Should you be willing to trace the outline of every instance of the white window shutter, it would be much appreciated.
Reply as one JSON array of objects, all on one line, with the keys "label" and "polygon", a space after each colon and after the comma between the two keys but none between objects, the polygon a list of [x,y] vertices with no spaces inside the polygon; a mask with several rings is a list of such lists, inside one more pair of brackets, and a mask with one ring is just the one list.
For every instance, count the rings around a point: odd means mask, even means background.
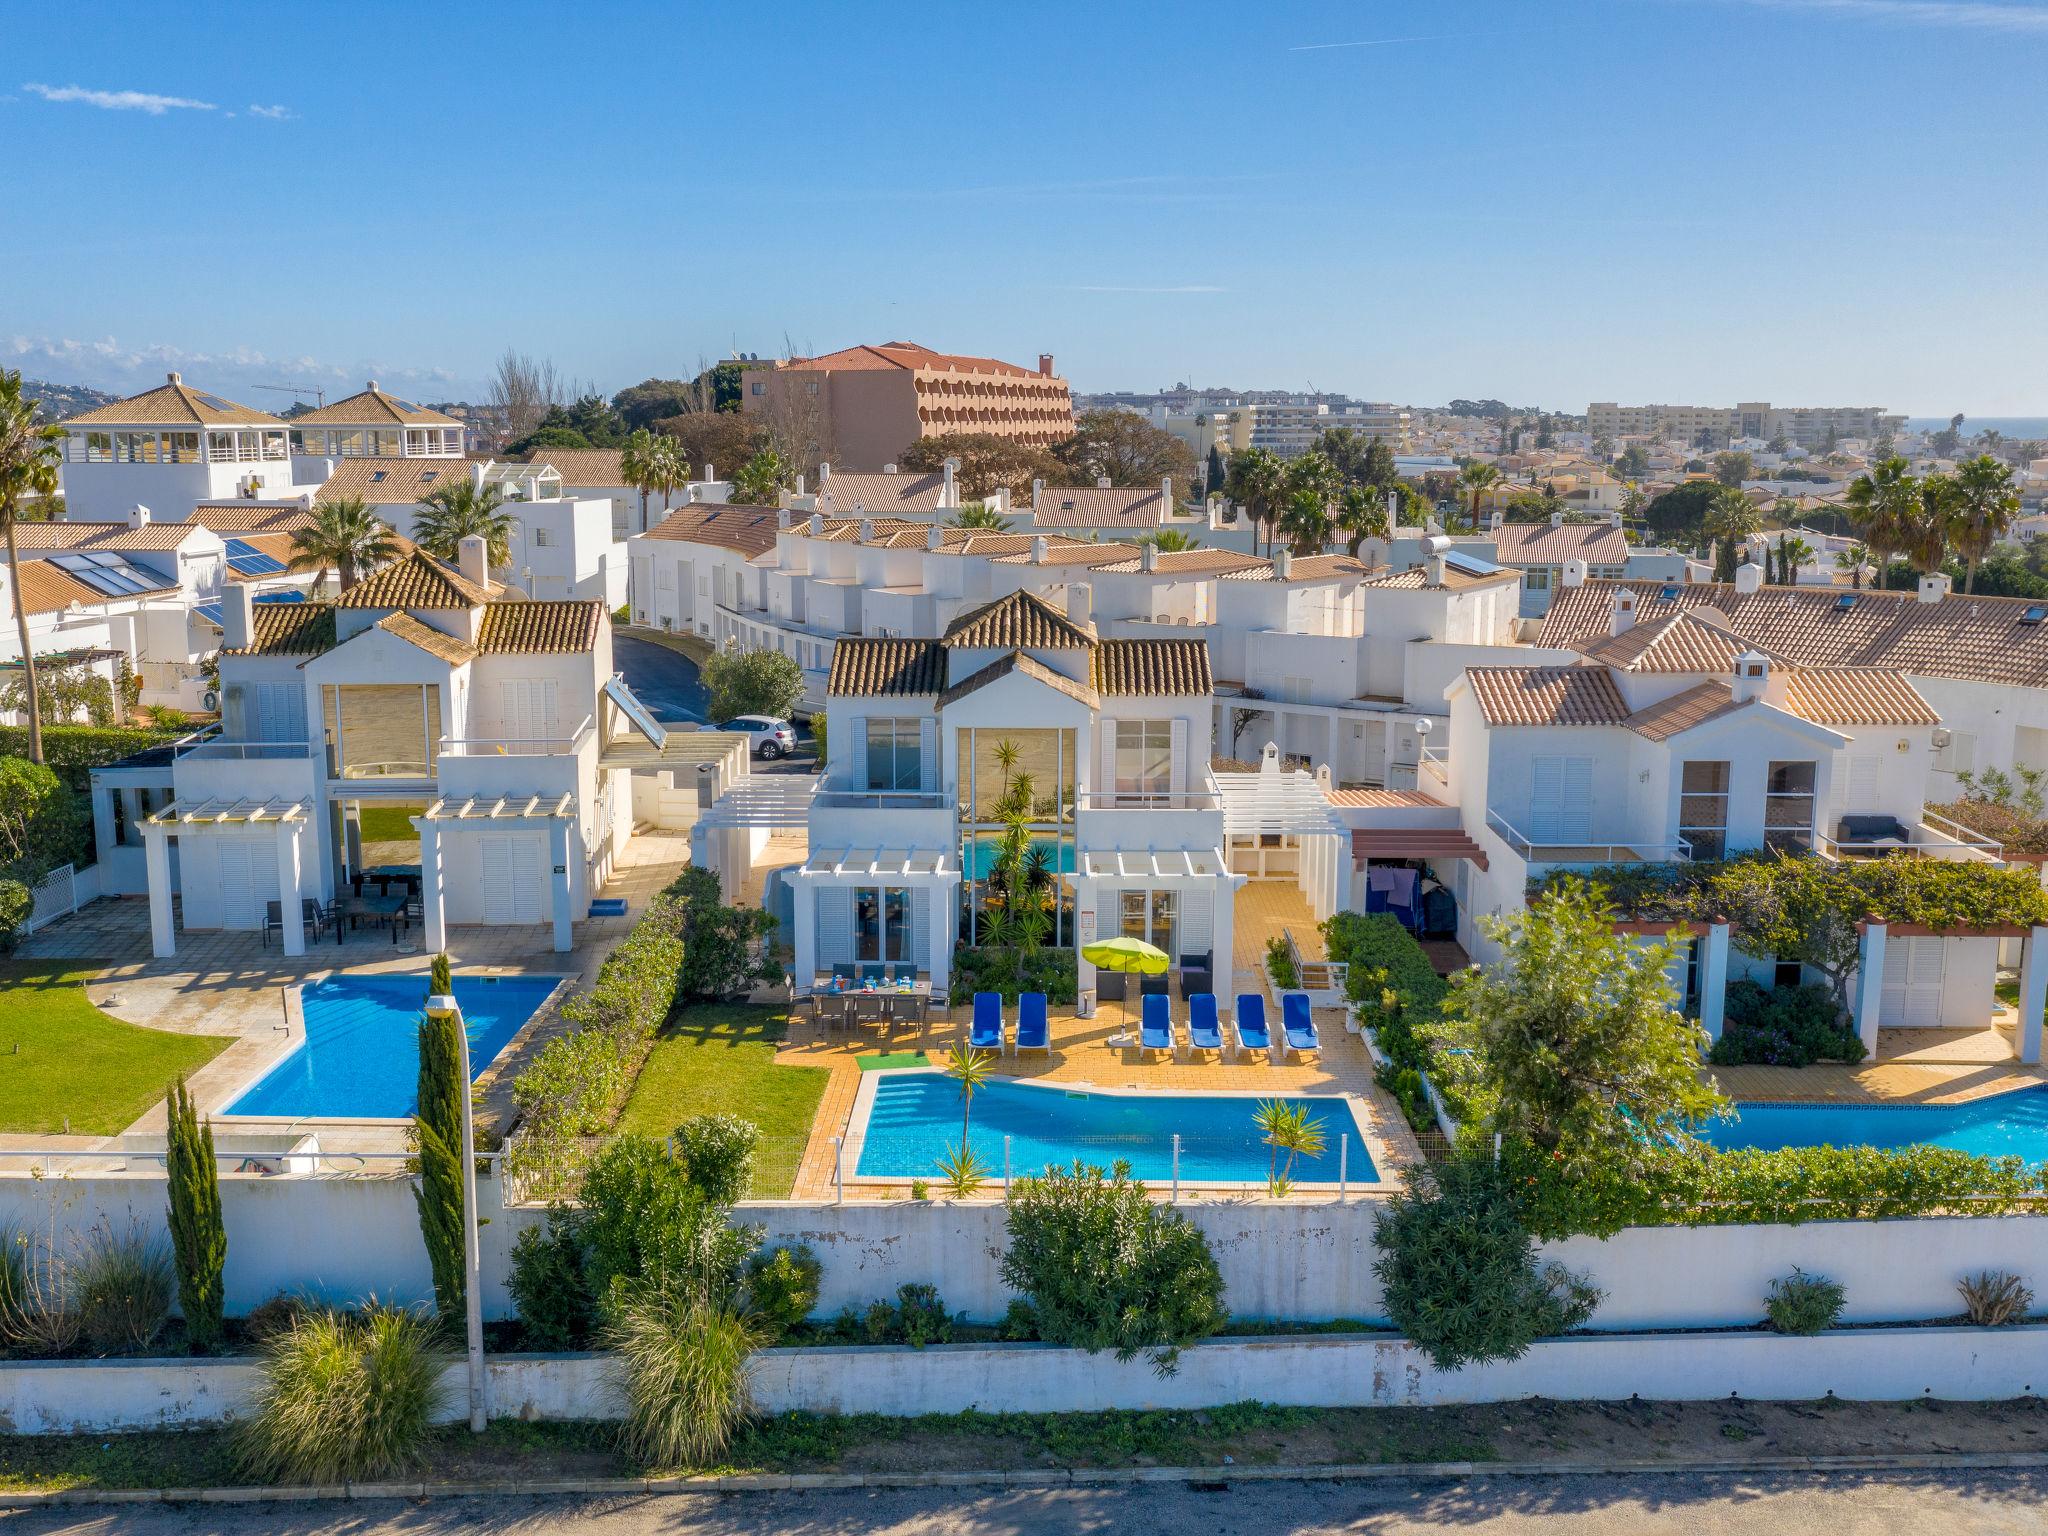
[{"label": "white window shutter", "polygon": [[937,719],[929,717],[920,720],[919,732],[920,740],[920,772],[919,791],[928,794],[935,793],[938,788],[939,774],[937,740]]},{"label": "white window shutter", "polygon": [[1175,717],[1171,722],[1171,788],[1176,794],[1186,792],[1193,778],[1192,766],[1189,762],[1189,739],[1188,724],[1185,718]]}]

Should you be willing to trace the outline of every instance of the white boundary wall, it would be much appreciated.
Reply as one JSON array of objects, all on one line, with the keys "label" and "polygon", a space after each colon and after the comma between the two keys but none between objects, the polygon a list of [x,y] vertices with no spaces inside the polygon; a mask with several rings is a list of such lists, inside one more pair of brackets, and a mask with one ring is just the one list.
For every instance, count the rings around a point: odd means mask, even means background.
[{"label": "white boundary wall", "polygon": [[[2048,1382],[2048,1325],[2016,1329],[1924,1328],[1836,1332],[1798,1340],[1760,1333],[1582,1337],[1538,1343],[1519,1361],[1438,1373],[1411,1344],[1391,1337],[1329,1336],[1214,1341],[1183,1352],[1176,1375],[1161,1378],[1146,1363],[1040,1345],[777,1349],[757,1355],[754,1386],[760,1411],[871,1412],[897,1416],[967,1410],[1027,1412],[1210,1407],[1248,1399],[1312,1407],[1417,1407],[1541,1397],[1564,1400],[1812,1400],[1830,1393],[1849,1400],[2003,1400],[2036,1392]],[[258,1367],[248,1360],[0,1363],[0,1418],[21,1434],[97,1432],[219,1422],[245,1411],[258,1382]],[[489,1361],[488,1401],[492,1415],[533,1420],[616,1420],[623,1406],[611,1361],[601,1355],[501,1356]],[[466,1416],[464,1367],[445,1377],[447,1421]]]},{"label": "white boundary wall", "polygon": [[[1845,1324],[1915,1321],[1958,1315],[1957,1280],[1986,1269],[2010,1269],[2040,1289],[2048,1284],[2048,1218],[2015,1216],[1735,1227],[1630,1229],[1607,1241],[1578,1237],[1544,1253],[1588,1274],[1606,1294],[1593,1326],[1613,1330],[1744,1326],[1760,1320],[1767,1285],[1796,1266],[1846,1286]],[[229,1244],[226,1284],[229,1314],[241,1314],[283,1290],[350,1303],[372,1295],[398,1304],[431,1300],[430,1276],[408,1178],[225,1175],[221,1191]],[[1006,1237],[1001,1203],[902,1202],[838,1206],[767,1203],[740,1207],[737,1219],[764,1226],[767,1242],[806,1242],[824,1265],[820,1315],[890,1296],[904,1283],[933,1283],[950,1310],[980,1321],[1000,1318],[1012,1296],[997,1272]],[[1184,1206],[1208,1237],[1223,1273],[1229,1310],[1247,1318],[1385,1321],[1381,1290],[1372,1272],[1377,1201],[1313,1204],[1249,1200]],[[165,1181],[159,1171],[71,1178],[0,1174],[0,1223],[26,1235],[83,1234],[101,1220],[124,1232],[132,1219],[156,1234],[164,1231]],[[505,1282],[518,1233],[545,1219],[540,1209],[500,1209],[495,1180],[480,1184],[485,1313],[495,1319],[512,1315]]]}]

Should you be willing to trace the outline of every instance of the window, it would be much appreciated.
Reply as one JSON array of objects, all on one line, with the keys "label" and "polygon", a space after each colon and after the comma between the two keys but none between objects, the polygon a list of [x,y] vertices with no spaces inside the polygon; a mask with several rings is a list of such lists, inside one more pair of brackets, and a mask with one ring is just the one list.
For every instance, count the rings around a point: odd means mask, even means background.
[{"label": "window", "polygon": [[1796,988],[1803,984],[1804,974],[1803,964],[1796,960],[1777,959],[1773,963],[1772,988]]},{"label": "window", "polygon": [[755,381],[750,384],[750,393],[754,396],[758,397],[765,393],[765,387],[763,383],[759,381]]},{"label": "window", "polygon": [[199,434],[195,432],[173,432],[162,434],[162,456],[164,462],[183,463],[199,462]]},{"label": "window", "polygon": [[1546,568],[1526,570],[1523,574],[1523,585],[1526,591],[1548,591],[1551,585],[1551,571]]},{"label": "window", "polygon": [[552,543],[551,530],[544,527],[535,527],[532,531],[532,544],[537,547],[551,547]]},{"label": "window", "polygon": [[124,432],[115,434],[116,457],[119,462],[157,462],[157,439],[155,433]]},{"label": "window", "polygon": [[1170,791],[1172,776],[1172,734],[1170,721],[1143,721],[1121,720],[1116,722],[1115,788],[1118,793],[1161,794]]},{"label": "window", "polygon": [[920,722],[916,719],[871,719],[866,720],[866,787],[872,791],[918,791],[921,787]]},{"label": "window", "polygon": [[1120,935],[1149,942],[1175,960],[1179,958],[1176,944],[1177,914],[1177,897],[1174,891],[1166,889],[1126,889],[1120,893]]},{"label": "window", "polygon": [[1786,851],[1811,850],[1814,806],[1815,763],[1811,761],[1771,762],[1768,774],[1765,807],[1765,846]]},{"label": "window", "polygon": [[903,887],[856,887],[854,900],[856,961],[905,961],[911,959],[909,890]]},{"label": "window", "polygon": [[1688,761],[1682,764],[1681,796],[1678,833],[1691,849],[1691,857],[1700,860],[1718,860],[1725,856],[1730,764],[1724,761]]}]

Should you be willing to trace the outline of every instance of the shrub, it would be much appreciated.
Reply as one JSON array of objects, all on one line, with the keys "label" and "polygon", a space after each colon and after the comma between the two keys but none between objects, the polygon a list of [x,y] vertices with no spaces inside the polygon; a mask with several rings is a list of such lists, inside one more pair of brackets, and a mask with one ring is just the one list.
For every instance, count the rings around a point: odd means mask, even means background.
[{"label": "shrub", "polygon": [[32,890],[20,881],[9,878],[0,878],[0,954],[12,953],[20,941],[25,926],[33,912],[34,899]]},{"label": "shrub", "polygon": [[1268,940],[1266,947],[1266,965],[1274,984],[1284,990],[1299,986],[1299,977],[1291,946],[1284,937],[1277,935]]},{"label": "shrub", "polygon": [[707,1114],[697,1116],[677,1127],[672,1135],[675,1153],[691,1182],[716,1204],[729,1207],[744,1197],[751,1183],[760,1131],[750,1122],[730,1114]]},{"label": "shrub", "polygon": [[1980,1326],[1994,1327],[2020,1323],[2025,1320],[2033,1304],[2033,1294],[2020,1277],[2009,1272],[1986,1271],[1958,1282],[1958,1286],[1969,1321]]},{"label": "shrub", "polygon": [[211,1124],[201,1122],[183,1079],[173,1086],[169,1097],[167,1138],[168,1224],[176,1258],[179,1299],[190,1347],[202,1353],[218,1348],[222,1338],[224,1298],[223,1274],[227,1250]]},{"label": "shrub", "polygon": [[1041,1338],[1037,1310],[1027,1298],[1017,1297],[1011,1300],[1004,1317],[997,1329],[997,1339],[1007,1342],[1030,1342]]},{"label": "shrub", "polygon": [[[185,733],[186,728],[113,728],[44,724],[42,734],[45,762],[78,798],[90,794],[90,768],[109,764]],[[28,751],[27,726],[0,726],[0,757],[26,760]]]},{"label": "shrub", "polygon": [[899,1286],[896,1311],[902,1341],[919,1350],[928,1344],[949,1342],[952,1335],[952,1323],[935,1285],[912,1283]]},{"label": "shrub", "polygon": [[1803,1067],[1821,1059],[1855,1064],[1867,1054],[1860,1038],[1846,1023],[1829,989],[1818,985],[1766,988],[1747,978],[1727,987],[1724,1031],[1709,1051],[1709,1060],[1720,1065],[1758,1064]]},{"label": "shrub", "polygon": [[1389,1064],[1376,1070],[1376,1081],[1398,1101],[1412,1128],[1433,1129],[1436,1121],[1421,1082],[1431,1066],[1431,1048],[1415,1026],[1438,1018],[1449,985],[1439,977],[1416,939],[1391,914],[1336,913],[1322,925],[1329,959],[1347,963],[1347,995]]},{"label": "shrub", "polygon": [[1202,1233],[1180,1211],[1150,1201],[1144,1185],[1131,1179],[1127,1165],[1119,1163],[1110,1174],[1076,1163],[1070,1172],[1057,1169],[1017,1182],[1006,1213],[1009,1245],[1001,1261],[1001,1278],[1032,1301],[1043,1338],[1094,1352],[1111,1348],[1122,1361],[1147,1352],[1158,1374],[1172,1374],[1181,1349],[1217,1332],[1226,1321],[1221,1273]]},{"label": "shrub", "polygon": [[81,816],[75,793],[48,767],[20,757],[0,758],[0,873],[32,885],[52,869],[67,862],[83,862],[81,829],[89,829],[89,815]]},{"label": "shrub", "polygon": [[719,1456],[753,1408],[750,1356],[765,1340],[761,1324],[727,1301],[717,1302],[675,1285],[635,1286],[614,1313],[605,1331],[606,1346],[615,1353],[628,1407],[621,1439],[627,1451],[652,1468],[700,1466]]},{"label": "shrub", "polygon": [[514,1246],[507,1286],[526,1335],[526,1346],[539,1350],[581,1349],[588,1343],[595,1320],[583,1258],[583,1244],[571,1212],[559,1207],[550,1212],[545,1224],[524,1229]]},{"label": "shrub", "polygon": [[10,1343],[41,1359],[62,1356],[77,1346],[84,1322],[78,1299],[76,1267],[70,1247],[60,1247],[53,1216],[50,1226],[40,1233],[9,1232],[6,1294],[0,1301],[0,1326]]},{"label": "shrub", "polygon": [[744,1279],[745,1292],[752,1307],[779,1338],[804,1324],[818,1302],[823,1268],[809,1245],[780,1245],[771,1250],[757,1253],[747,1262]]},{"label": "shrub", "polygon": [[251,1344],[259,1345],[274,1337],[289,1332],[307,1318],[314,1309],[301,1296],[291,1293],[281,1292],[252,1308],[242,1321],[244,1337]]},{"label": "shrub", "polygon": [[1072,1007],[1078,999],[1078,960],[1075,951],[1069,948],[1018,949],[992,946],[987,948],[965,947],[956,950],[949,1002],[954,1006],[967,1005],[976,991],[995,991],[1012,1003],[1024,991],[1044,991],[1052,1007]]},{"label": "shrub", "polygon": [[292,1483],[329,1483],[363,1479],[416,1465],[422,1460],[435,1418],[449,1400],[441,1382],[454,1357],[442,1342],[436,1321],[423,1311],[372,1305],[354,1317],[326,1309],[316,1311],[264,1343],[261,1380],[251,1414],[236,1433],[244,1468],[259,1480]]},{"label": "shrub", "polygon": [[1408,1169],[1405,1189],[1391,1198],[1374,1234],[1381,1255],[1374,1264],[1392,1321],[1443,1371],[1468,1363],[1518,1359],[1534,1341],[1581,1326],[1596,1309],[1601,1293],[1555,1264],[1538,1267],[1534,1239],[1521,1220],[1505,1174],[1485,1156],[1463,1156],[1431,1169]]},{"label": "shrub", "polygon": [[1824,1277],[1807,1275],[1796,1265],[1789,1276],[1772,1281],[1764,1306],[1769,1327],[1782,1334],[1805,1336],[1815,1335],[1834,1325],[1845,1305],[1845,1291],[1841,1285]]},{"label": "shrub", "polygon": [[870,1304],[860,1319],[860,1333],[869,1345],[882,1345],[900,1341],[900,1317],[894,1304],[887,1300],[878,1300]]},{"label": "shrub", "polygon": [[117,1233],[103,1220],[86,1236],[73,1280],[82,1334],[89,1349],[100,1355],[141,1352],[154,1342],[168,1321],[177,1280],[168,1247],[133,1222],[126,1233]]},{"label": "shrub", "polygon": [[721,1301],[735,1289],[745,1259],[759,1241],[759,1229],[735,1229],[727,1225],[728,1207],[713,1200],[690,1181],[686,1168],[659,1143],[645,1137],[625,1136],[610,1144],[593,1162],[582,1180],[579,1228],[584,1246],[584,1266],[591,1297],[600,1308],[615,1304],[622,1284],[680,1285]]}]

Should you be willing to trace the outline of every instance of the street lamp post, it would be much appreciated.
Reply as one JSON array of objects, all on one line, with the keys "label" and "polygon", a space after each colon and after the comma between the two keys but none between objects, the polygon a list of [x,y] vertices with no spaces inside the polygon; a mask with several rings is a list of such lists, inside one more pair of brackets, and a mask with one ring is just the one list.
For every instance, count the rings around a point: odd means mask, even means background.
[{"label": "street lamp post", "polygon": [[466,1334],[468,1370],[469,1425],[473,1432],[481,1434],[487,1428],[481,1301],[481,1263],[475,1167],[475,1144],[470,1059],[466,1028],[457,1000],[449,994],[428,998],[427,1012],[437,1018],[453,1015],[459,1054],[461,1120],[461,1185],[463,1210]]}]

